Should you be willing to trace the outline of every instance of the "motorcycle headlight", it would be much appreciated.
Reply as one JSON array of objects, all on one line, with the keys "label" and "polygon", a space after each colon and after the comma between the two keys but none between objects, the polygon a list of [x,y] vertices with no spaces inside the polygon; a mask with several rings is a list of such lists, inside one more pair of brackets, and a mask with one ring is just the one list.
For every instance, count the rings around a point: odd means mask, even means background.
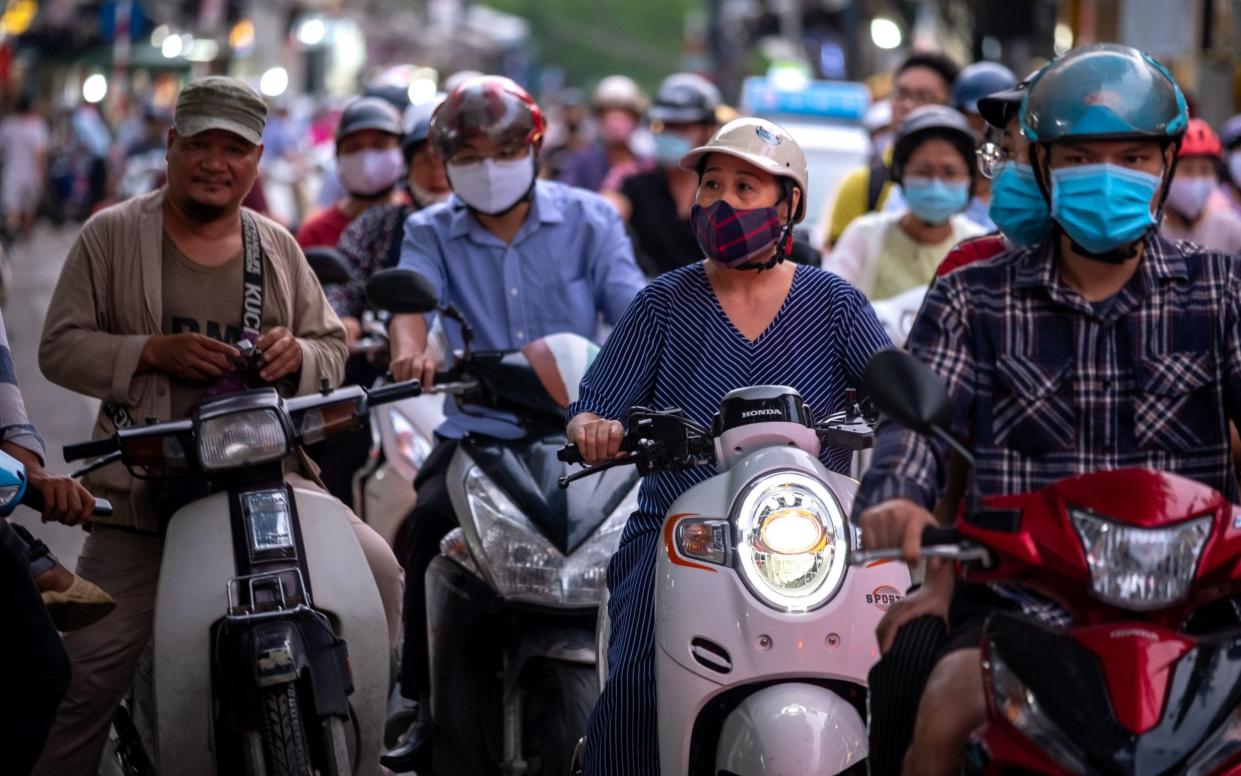
[{"label": "motorcycle headlight", "polygon": [[277,414],[270,409],[257,409],[229,414],[202,420],[197,430],[199,462],[203,469],[209,472],[277,461],[283,459],[289,452],[288,435]]},{"label": "motorcycle headlight", "polygon": [[992,643],[987,667],[990,673],[993,698],[1000,715],[1030,741],[1071,773],[1088,773],[1084,758],[1073,743],[1054,722],[1044,714],[1033,693],[1013,670],[1005,663]]},{"label": "motorcycle headlight", "polygon": [[737,537],[735,560],[748,587],[769,606],[789,612],[805,612],[821,606],[834,596],[844,579],[850,533],[841,508],[827,487],[817,479],[797,472],[780,472],[763,477],[751,485],[735,509],[733,518]]},{"label": "motorcycle headlight", "polygon": [[1108,603],[1134,611],[1145,611],[1164,607],[1185,598],[1193,581],[1199,558],[1211,531],[1213,517],[1209,515],[1189,520],[1173,526],[1158,528],[1142,528],[1113,521],[1087,510],[1070,508],[1069,513],[1086,555],[1095,597]]},{"label": "motorcycle headlight", "polygon": [[473,520],[464,533],[472,555],[482,574],[503,598],[563,607],[592,607],[597,605],[605,583],[607,563],[618,543],[625,521],[636,506],[636,488],[612,513],[591,538],[567,557],[541,535],[538,530],[512,501],[478,467],[472,467],[466,476],[465,491]]}]

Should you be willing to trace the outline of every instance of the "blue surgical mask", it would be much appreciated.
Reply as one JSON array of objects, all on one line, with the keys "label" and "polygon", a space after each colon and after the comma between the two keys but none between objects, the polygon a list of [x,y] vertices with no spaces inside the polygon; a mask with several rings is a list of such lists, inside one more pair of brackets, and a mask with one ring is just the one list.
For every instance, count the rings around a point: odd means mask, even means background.
[{"label": "blue surgical mask", "polygon": [[1093,253],[1102,254],[1130,245],[1141,239],[1156,221],[1151,202],[1162,183],[1162,177],[1111,164],[1100,163],[1051,170],[1051,216],[1078,245]]},{"label": "blue surgical mask", "polygon": [[945,223],[954,215],[964,210],[970,200],[969,182],[948,182],[935,178],[906,177],[902,182],[902,188],[905,201],[914,215],[926,223],[936,225]]},{"label": "blue surgical mask", "polygon": [[670,131],[664,131],[654,134],[654,149],[653,153],[655,161],[662,164],[672,166],[679,164],[680,160],[693,149],[690,139],[679,133]]},{"label": "blue surgical mask", "polygon": [[1005,165],[998,176],[992,182],[988,215],[999,229],[1014,245],[1029,246],[1040,240],[1048,234],[1051,224],[1048,204],[1038,185],[1032,167],[1027,164],[1013,162]]}]

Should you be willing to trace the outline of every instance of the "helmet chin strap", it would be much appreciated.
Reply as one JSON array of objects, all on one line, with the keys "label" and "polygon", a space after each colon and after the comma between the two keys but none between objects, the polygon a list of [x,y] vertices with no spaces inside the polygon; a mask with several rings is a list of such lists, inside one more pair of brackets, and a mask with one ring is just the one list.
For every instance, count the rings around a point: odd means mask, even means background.
[{"label": "helmet chin strap", "polygon": [[1138,248],[1146,237],[1144,233],[1143,238],[1131,244],[1100,253],[1089,251],[1078,243],[1070,238],[1070,245],[1074,253],[1099,262],[1114,265],[1120,265],[1135,258],[1138,254]]}]

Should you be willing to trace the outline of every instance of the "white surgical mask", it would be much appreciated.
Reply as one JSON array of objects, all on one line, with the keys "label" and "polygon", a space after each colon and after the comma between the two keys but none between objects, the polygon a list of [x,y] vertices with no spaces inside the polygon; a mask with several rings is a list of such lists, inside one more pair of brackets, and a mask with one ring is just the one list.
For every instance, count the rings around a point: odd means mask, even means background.
[{"label": "white surgical mask", "polygon": [[392,188],[400,178],[404,170],[404,161],[399,149],[394,148],[385,150],[369,149],[340,156],[338,160],[338,171],[345,188],[349,193],[363,197],[374,196]]},{"label": "white surgical mask", "polygon": [[1212,177],[1203,177],[1185,178],[1178,176],[1172,182],[1168,193],[1167,204],[1180,215],[1191,221],[1195,221],[1201,214],[1205,206],[1207,200],[1216,188],[1216,179]]},{"label": "white surgical mask", "polygon": [[486,215],[498,215],[509,211],[529,192],[535,177],[534,155],[528,152],[526,156],[515,160],[484,159],[478,162],[466,164],[447,164],[447,174],[455,193],[473,210]]}]

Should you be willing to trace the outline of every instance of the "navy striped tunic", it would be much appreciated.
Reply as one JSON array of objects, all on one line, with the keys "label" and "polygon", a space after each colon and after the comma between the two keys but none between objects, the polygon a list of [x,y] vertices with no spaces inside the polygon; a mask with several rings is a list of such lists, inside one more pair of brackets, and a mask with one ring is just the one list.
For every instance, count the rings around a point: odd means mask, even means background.
[{"label": "navy striped tunic", "polygon": [[[797,389],[818,417],[843,409],[846,388],[859,385],[863,368],[874,352],[891,344],[862,293],[835,275],[809,266],[798,266],[786,300],[766,330],[752,342],[735,328],[714,294],[702,262],[663,274],[636,296],[581,383],[580,399],[567,409],[568,417],[587,411],[609,419],[623,420],[629,407],[639,405],[661,410],[676,406],[696,422],[709,425],[725,394],[736,388],[762,384],[788,385]],[[638,512],[631,516],[608,569],[609,613],[612,623],[607,682],[588,725],[585,770],[588,776],[652,776],[659,773],[655,676],[653,603],[655,568],[663,517],[675,499],[691,486],[717,474],[714,465],[690,470],[655,474],[642,481]],[[851,460],[848,451],[825,448],[821,458],[829,468],[845,473]]]},{"label": "navy striped tunic", "polygon": [[[728,318],[711,287],[702,262],[661,275],[636,296],[582,381],[579,399],[566,410],[569,418],[583,411],[623,422],[628,408],[637,404],[655,409],[681,408],[687,417],[709,426],[724,396],[733,389],[766,383],[796,387],[817,418],[842,410],[846,388],[859,386],[862,372],[873,352],[892,346],[862,292],[830,272],[798,265],[787,299],[766,330],[754,341],[747,340]],[[643,482],[638,505],[643,512],[663,516],[681,492],[717,474],[714,465],[685,471],[654,474]],[[847,474],[850,461],[849,451],[825,448],[821,457],[827,468]]]}]

